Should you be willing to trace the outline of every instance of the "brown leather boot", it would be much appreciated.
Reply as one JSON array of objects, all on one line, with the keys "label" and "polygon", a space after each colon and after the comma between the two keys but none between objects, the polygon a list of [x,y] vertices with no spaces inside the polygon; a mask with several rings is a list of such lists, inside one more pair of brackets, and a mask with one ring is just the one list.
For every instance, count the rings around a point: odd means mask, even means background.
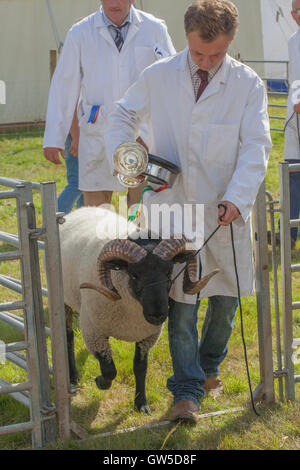
[{"label": "brown leather boot", "polygon": [[218,397],[223,391],[223,385],[221,380],[219,376],[215,376],[217,377],[211,377],[207,378],[205,383],[203,387],[207,394],[213,397],[214,399]]},{"label": "brown leather boot", "polygon": [[198,413],[199,408],[198,407],[192,400],[182,400],[178,402],[171,408],[169,417],[171,421],[177,421],[181,420],[184,421],[189,424],[196,424],[199,418]]}]

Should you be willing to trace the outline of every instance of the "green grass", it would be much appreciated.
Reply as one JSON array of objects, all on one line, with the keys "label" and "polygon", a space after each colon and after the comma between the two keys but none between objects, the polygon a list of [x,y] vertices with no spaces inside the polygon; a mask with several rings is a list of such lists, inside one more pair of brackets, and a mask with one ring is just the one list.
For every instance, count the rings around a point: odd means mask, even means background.
[{"label": "green grass", "polygon": [[[277,402],[271,406],[260,406],[258,418],[249,407],[234,413],[201,419],[195,428],[177,427],[154,427],[80,442],[75,439],[50,445],[49,449],[62,449],[151,450],[160,448],[177,450],[232,449],[300,449],[300,436],[299,385],[296,385],[296,399],[294,403],[278,402],[278,383],[275,381]],[[150,353],[147,381],[147,393],[152,415],[145,416],[133,411],[134,379],[132,368],[134,345],[112,339],[111,342],[118,374],[110,390],[101,391],[95,387],[94,379],[99,373],[98,363],[87,351],[78,324],[75,324],[75,343],[77,363],[79,371],[79,389],[72,401],[72,419],[92,435],[126,429],[166,420],[173,399],[166,388],[166,380],[172,372],[171,360],[168,348],[167,325],[165,326],[160,340]],[[63,165],[55,167],[43,158],[41,135],[20,134],[19,136],[9,135],[0,138],[0,176],[35,181],[56,181],[58,195],[65,186],[65,169]],[[243,353],[239,315],[237,315],[235,326],[229,345],[229,353],[221,367],[221,376],[224,383],[224,394],[216,400],[208,397],[203,399],[201,413],[207,413],[244,406],[249,398],[249,392]],[[253,390],[258,385],[260,378],[256,308],[255,296],[243,298],[244,325],[250,371]],[[277,200],[278,196],[278,162],[283,160],[283,133],[272,132],[273,146],[266,179],[266,187]],[[28,420],[29,416],[28,410],[9,396],[0,396],[0,426]],[[12,200],[0,201],[0,230],[17,233],[16,208]],[[0,449],[28,449],[32,446],[30,432],[0,437]],[[0,367],[0,377],[12,383],[26,380],[26,372],[8,362]],[[0,321],[0,339],[9,342],[22,340],[23,335]],[[20,278],[18,262],[1,262],[0,273]],[[0,286],[0,302],[17,300],[21,297]],[[293,293],[295,300],[300,300],[299,273],[293,276]],[[198,326],[200,334],[206,308],[206,300],[200,305]],[[34,198],[39,226],[42,222],[40,200],[37,192]],[[295,336],[300,336],[300,314],[295,312],[294,324]],[[300,262],[300,249],[293,251],[293,263]],[[0,242],[0,253],[12,249],[9,245]],[[273,337],[274,359],[274,368],[276,368],[276,344],[275,332]],[[273,331],[275,323],[273,311],[272,315]],[[274,303],[274,295],[272,291],[272,311]],[[271,261],[270,256],[270,275],[272,280]],[[42,279],[45,286],[45,277],[42,271]],[[117,204],[117,194],[113,202]],[[279,282],[280,278],[280,258],[279,265]]]}]

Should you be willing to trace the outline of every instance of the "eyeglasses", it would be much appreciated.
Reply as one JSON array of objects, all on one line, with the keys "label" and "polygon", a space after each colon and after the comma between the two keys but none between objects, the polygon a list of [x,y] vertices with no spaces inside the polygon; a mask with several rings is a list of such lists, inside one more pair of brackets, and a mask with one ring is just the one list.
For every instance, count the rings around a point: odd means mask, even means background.
[{"label": "eyeglasses", "polygon": [[296,15],[300,15],[300,9],[293,9],[293,11]]}]

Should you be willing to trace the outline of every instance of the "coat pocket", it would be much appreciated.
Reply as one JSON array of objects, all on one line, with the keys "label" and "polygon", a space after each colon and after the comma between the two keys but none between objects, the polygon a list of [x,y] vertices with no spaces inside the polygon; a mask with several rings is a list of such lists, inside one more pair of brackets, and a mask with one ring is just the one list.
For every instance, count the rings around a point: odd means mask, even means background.
[{"label": "coat pocket", "polygon": [[90,105],[86,103],[81,103],[81,109],[82,113],[79,119],[79,125],[81,130],[87,135],[91,135],[96,136],[103,135],[105,126],[105,119],[106,115],[105,110],[105,106],[101,105]]},{"label": "coat pocket", "polygon": [[208,126],[206,144],[204,154],[204,161],[210,166],[219,167],[221,168],[225,165],[234,166],[237,159],[239,147],[239,125],[235,124],[211,124]]},{"label": "coat pocket", "polygon": [[214,199],[220,199],[226,191],[235,170],[239,148],[239,126],[235,125],[221,125],[213,124],[208,126],[204,140],[204,149],[202,162],[205,167],[206,173],[211,186],[211,192],[214,193]]}]

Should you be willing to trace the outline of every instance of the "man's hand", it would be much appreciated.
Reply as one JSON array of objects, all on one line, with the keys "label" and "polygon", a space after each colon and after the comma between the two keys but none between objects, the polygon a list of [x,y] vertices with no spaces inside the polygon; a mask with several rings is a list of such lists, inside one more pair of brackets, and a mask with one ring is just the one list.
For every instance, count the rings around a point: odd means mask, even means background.
[{"label": "man's hand", "polygon": [[141,137],[139,137],[141,136],[137,137],[136,142],[140,144],[141,145],[146,149],[146,150],[148,154],[149,150],[147,146]]},{"label": "man's hand", "polygon": [[300,114],[300,103],[298,103],[294,105],[294,111],[298,114]]},{"label": "man's hand", "polygon": [[44,148],[44,154],[45,158],[55,164],[60,164],[62,163],[59,156],[59,153],[64,160],[65,158],[65,152],[64,150],[60,148],[55,148],[48,147]]},{"label": "man's hand", "polygon": [[226,212],[223,206],[219,207],[218,212],[218,224],[222,226],[227,226],[232,222],[239,217],[240,213],[238,208],[232,203],[229,201],[221,201],[220,204],[224,205],[226,208]]},{"label": "man's hand", "polygon": [[78,157],[78,149],[80,133],[80,129],[77,116],[77,105],[74,112],[74,113],[72,122],[70,130],[71,138],[72,136],[72,141],[70,146],[70,150],[71,154],[75,157]]},{"label": "man's hand", "polygon": [[72,141],[70,147],[70,152],[74,157],[78,157],[78,153],[79,139],[79,131],[76,135],[71,134],[72,138]]}]

